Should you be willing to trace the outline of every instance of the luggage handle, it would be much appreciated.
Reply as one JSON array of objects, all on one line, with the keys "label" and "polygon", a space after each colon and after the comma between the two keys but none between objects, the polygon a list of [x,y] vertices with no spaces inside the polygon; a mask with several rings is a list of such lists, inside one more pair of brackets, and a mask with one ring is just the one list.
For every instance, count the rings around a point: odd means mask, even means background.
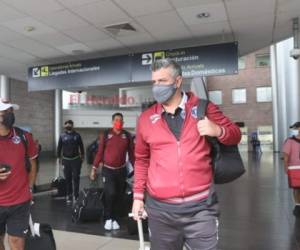
[{"label": "luggage handle", "polygon": [[[145,246],[144,238],[143,229],[142,223],[142,219],[138,219],[137,222],[138,231],[139,237],[139,241],[140,245],[139,250],[149,250],[151,249],[147,246]],[[128,215],[129,217],[133,217],[133,213],[129,213]]]}]

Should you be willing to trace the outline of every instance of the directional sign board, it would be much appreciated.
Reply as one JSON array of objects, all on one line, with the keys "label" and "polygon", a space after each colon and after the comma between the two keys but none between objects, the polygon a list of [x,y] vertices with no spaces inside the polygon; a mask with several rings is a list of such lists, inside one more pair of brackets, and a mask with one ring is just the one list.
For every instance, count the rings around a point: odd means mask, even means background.
[{"label": "directional sign board", "polygon": [[177,49],[148,52],[137,54],[103,58],[51,65],[45,65],[32,67],[28,71],[28,76],[29,90],[32,91],[56,89],[66,89],[79,87],[98,86],[136,82],[151,81],[151,64],[156,60],[164,58],[171,58],[181,65],[184,77],[190,78],[200,76],[223,75],[238,73],[238,64],[237,43],[226,43],[222,44]]},{"label": "directional sign board", "polygon": [[238,56],[237,43],[228,43],[222,44],[184,48],[171,50],[147,52],[147,53],[136,54],[133,56],[132,75],[132,82],[149,81],[151,78],[151,72],[150,68],[152,61],[163,58],[171,58],[180,64],[183,72],[183,76],[189,78],[199,76],[221,75],[232,74],[238,74]]}]

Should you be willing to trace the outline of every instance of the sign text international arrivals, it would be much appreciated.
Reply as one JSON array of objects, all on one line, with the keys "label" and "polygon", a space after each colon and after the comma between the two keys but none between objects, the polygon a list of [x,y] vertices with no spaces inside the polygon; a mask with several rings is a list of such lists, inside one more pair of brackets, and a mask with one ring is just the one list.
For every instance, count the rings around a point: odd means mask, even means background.
[{"label": "sign text international arrivals", "polygon": [[151,80],[151,75],[150,66],[154,60],[162,58],[171,58],[180,64],[182,68],[184,77],[189,78],[201,76],[224,75],[234,74],[238,73],[238,47],[236,42],[234,43],[228,43],[195,47],[184,48],[171,50],[163,50],[136,54],[102,58],[51,65],[46,65],[31,67],[28,71],[28,76],[29,90],[34,91],[58,89],[65,89],[77,87],[100,86],[126,83],[131,82],[143,82]]}]

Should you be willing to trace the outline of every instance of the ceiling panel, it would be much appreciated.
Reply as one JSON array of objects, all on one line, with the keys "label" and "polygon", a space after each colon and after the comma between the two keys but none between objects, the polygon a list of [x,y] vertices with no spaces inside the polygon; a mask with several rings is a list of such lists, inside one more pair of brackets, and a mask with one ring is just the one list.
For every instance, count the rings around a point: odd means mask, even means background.
[{"label": "ceiling panel", "polygon": [[79,53],[87,53],[91,52],[91,49],[85,45],[81,43],[73,43],[75,44],[70,44],[62,46],[57,47],[57,49],[58,49],[65,53],[65,54],[72,55]]},{"label": "ceiling panel", "polygon": [[[194,6],[183,8],[179,8],[178,11],[179,14],[183,20],[187,25],[196,25],[213,22],[217,22],[226,21],[227,19],[226,12],[223,3],[217,3],[213,4],[206,4]],[[201,13],[209,13],[210,17],[206,18],[198,18],[197,15]]]},{"label": "ceiling panel", "polygon": [[7,21],[14,20],[20,18],[25,17],[25,14],[5,4],[0,2],[0,23],[5,22],[3,21]]},{"label": "ceiling panel", "polygon": [[128,36],[119,37],[118,40],[119,40],[124,44],[129,47],[134,46],[136,46],[144,44],[154,43],[155,41],[149,34],[145,33],[143,34],[139,34]]},{"label": "ceiling panel", "polygon": [[33,15],[39,13],[43,13],[55,11],[63,9],[64,7],[56,1],[54,0],[6,0],[1,0],[4,2],[20,11]]},{"label": "ceiling panel", "polygon": [[0,57],[0,63],[1,73],[9,73],[13,72],[17,70],[22,70],[24,68],[25,64],[19,63],[12,60],[8,59],[4,57]]},{"label": "ceiling panel", "polygon": [[18,50],[20,49],[13,48],[9,46],[2,44],[0,44],[0,56],[3,57],[13,60],[17,62],[22,63],[31,62],[37,59],[36,57],[25,52]]},{"label": "ceiling panel", "polygon": [[[9,21],[1,24],[7,28],[19,33],[24,34],[22,35],[33,37],[37,35],[45,34],[50,33],[54,33],[56,30],[46,25],[31,17],[27,17],[19,19],[11,21]],[[29,33],[26,29],[26,27],[34,27],[34,30],[30,32]]]},{"label": "ceiling panel", "polygon": [[57,47],[69,44],[76,43],[76,41],[71,38],[70,37],[63,34],[58,31],[57,32],[44,34],[40,35],[34,37],[34,39],[48,45],[52,47]]},{"label": "ceiling panel", "polygon": [[227,0],[225,2],[228,9],[229,18],[232,20],[232,19],[236,19],[253,18],[260,17],[266,14],[270,15],[274,15],[275,5],[275,1],[277,0],[260,0],[259,2],[255,3],[253,1],[245,0]]},{"label": "ceiling panel", "polygon": [[171,3],[177,8],[181,8],[191,6],[197,5],[201,6],[200,5],[216,3],[222,3],[222,0],[170,0]]},{"label": "ceiling panel", "polygon": [[9,29],[2,26],[0,26],[0,41],[7,42],[11,41],[12,40],[24,38],[24,36],[23,35],[11,30],[9,30]]},{"label": "ceiling panel", "polygon": [[141,16],[161,12],[172,10],[174,9],[172,7],[167,0],[150,0],[152,1],[146,0],[125,0],[127,1],[121,0],[114,0],[114,2],[115,2],[125,10],[133,17]]},{"label": "ceiling panel", "polygon": [[224,33],[225,34],[231,33],[231,29],[228,23],[229,22],[212,22],[214,23],[210,23],[194,25],[189,26],[189,28],[194,36],[197,37],[204,37],[214,35],[220,35],[220,39]]},{"label": "ceiling panel", "polygon": [[124,47],[120,42],[116,40],[111,38],[111,39],[102,40],[100,41],[86,42],[85,44],[89,47],[97,51],[103,51],[101,50],[111,49],[120,48]]},{"label": "ceiling panel", "polygon": [[59,30],[64,30],[79,27],[86,26],[90,24],[77,15],[68,10],[62,10],[60,11],[52,12],[44,14],[37,14],[36,17],[42,22],[46,24]]},{"label": "ceiling panel", "polygon": [[10,42],[11,47],[15,47],[38,57],[43,58],[51,58],[65,55],[62,52],[50,47],[43,44],[34,40],[28,38],[24,38],[24,39],[15,40]]},{"label": "ceiling panel", "polygon": [[80,16],[92,23],[95,24],[108,25],[126,21],[130,20],[130,19],[127,14],[118,7],[112,2],[108,0],[104,0],[102,1],[85,5],[72,8],[72,10]]},{"label": "ceiling panel", "polygon": [[94,3],[98,1],[103,1],[101,0],[57,0],[58,2],[67,7],[71,7],[83,5],[91,3]]},{"label": "ceiling panel", "polygon": [[82,42],[86,42],[103,40],[108,39],[111,37],[104,32],[90,25],[90,26],[81,27],[75,28],[69,30],[65,30],[64,33],[76,40]]},{"label": "ceiling panel", "polygon": [[172,39],[177,39],[175,40],[181,39],[192,36],[189,30],[187,30],[184,24],[180,18],[175,11],[169,11],[171,12],[158,13],[151,15],[136,18],[150,34],[158,40],[161,41]]}]

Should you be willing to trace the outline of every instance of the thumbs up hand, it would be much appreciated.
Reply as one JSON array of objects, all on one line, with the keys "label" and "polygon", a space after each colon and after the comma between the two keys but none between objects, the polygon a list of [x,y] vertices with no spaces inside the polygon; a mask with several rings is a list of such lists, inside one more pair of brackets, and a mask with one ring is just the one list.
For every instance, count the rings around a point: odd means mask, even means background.
[{"label": "thumbs up hand", "polygon": [[222,128],[218,125],[212,121],[210,120],[205,116],[204,119],[198,121],[197,126],[199,133],[201,136],[205,136],[218,137],[222,135]]}]

